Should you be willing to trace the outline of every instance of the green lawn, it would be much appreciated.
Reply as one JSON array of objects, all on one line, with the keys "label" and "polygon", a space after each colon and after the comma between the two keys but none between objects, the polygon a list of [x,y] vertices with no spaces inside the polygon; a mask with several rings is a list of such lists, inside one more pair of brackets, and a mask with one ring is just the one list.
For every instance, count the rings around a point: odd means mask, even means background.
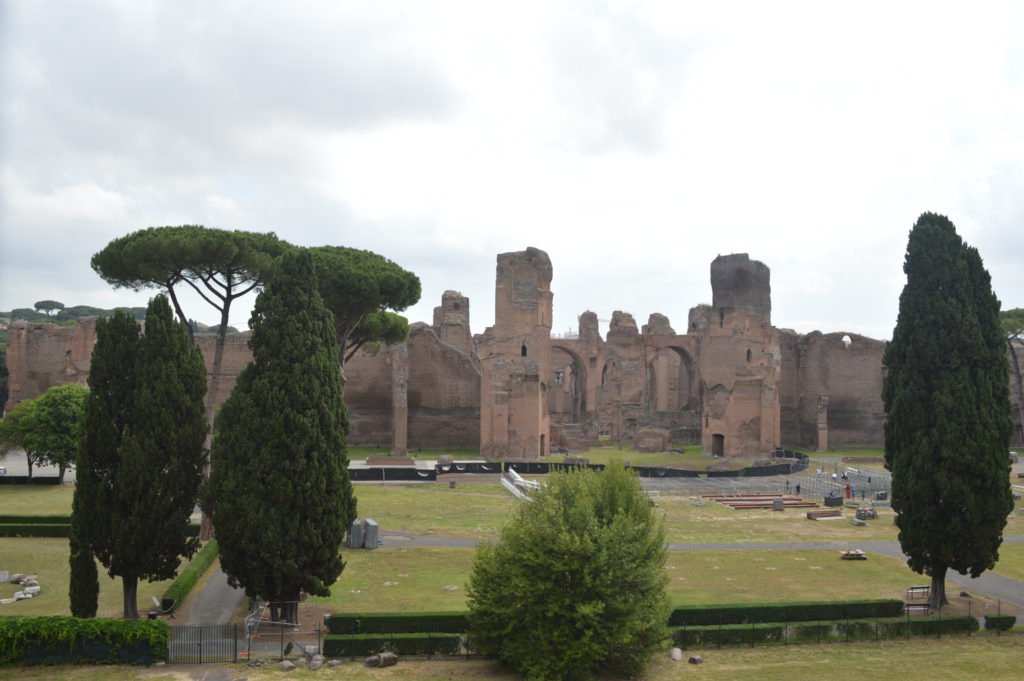
[{"label": "green lawn", "polygon": [[885,508],[877,509],[880,518],[863,527],[853,526],[850,520],[854,515],[853,509],[843,509],[844,518],[818,521],[807,520],[805,510],[791,509],[781,512],[769,510],[739,510],[714,502],[706,502],[707,506],[692,506],[694,498],[658,498],[658,511],[665,514],[669,542],[677,543],[732,543],[794,541],[822,541],[895,540],[897,536],[892,510]]},{"label": "green lawn", "polygon": [[[481,539],[493,539],[517,501],[499,485],[460,484],[454,490],[440,484],[421,484],[402,486],[358,484],[355,489],[360,517],[371,517],[387,531]],[[854,512],[845,508],[843,520],[808,521],[804,512],[796,509],[779,512],[764,510],[735,510],[714,502],[702,507],[692,506],[696,499],[689,497],[662,497],[658,499],[659,511],[665,514],[669,542],[679,543],[734,542],[896,540],[897,534],[891,510],[878,508],[880,518],[864,527],[853,526],[849,520]],[[1024,516],[1015,513],[1009,520],[1004,531],[1006,535],[1024,534]]]},{"label": "green lawn", "polygon": [[0,514],[31,515],[59,515],[71,513],[72,501],[74,490],[74,484],[63,484],[61,485],[0,485]]},{"label": "green lawn", "polygon": [[359,484],[354,486],[359,516],[372,518],[385,530],[397,532],[469,538],[495,538],[499,527],[505,522],[511,509],[517,502],[513,496],[498,485],[462,485],[453,490],[444,485],[386,486]]},{"label": "green lawn", "polygon": [[1024,544],[1006,544],[1004,543],[999,550],[1000,558],[994,569],[994,572],[1008,578],[1024,582]]},{"label": "green lawn", "polygon": [[[448,454],[460,460],[469,460],[481,458],[478,450],[462,449],[447,449],[408,449],[408,456],[415,459],[436,459],[438,455]],[[346,451],[350,461],[362,460],[370,456],[388,456],[391,451],[391,447],[349,446]]]},{"label": "green lawn", "polygon": [[[69,615],[69,583],[68,540],[63,538],[2,538],[0,542],[0,559],[3,568],[12,574],[16,572],[38,574],[41,590],[38,596],[11,604],[0,606],[0,615]],[[103,567],[98,565],[100,592],[97,615],[101,617],[120,617],[123,612],[123,602],[121,580],[110,578]],[[161,597],[173,580],[151,583],[143,581],[138,585],[137,598],[139,612],[144,613],[152,608],[151,596]],[[0,585],[0,596],[8,598],[21,588],[6,582]],[[180,569],[188,565],[186,560]]]},{"label": "green lawn", "polygon": [[[921,577],[911,572],[902,560],[873,554],[867,561],[843,561],[835,551],[730,551],[670,551],[666,567],[669,576],[668,595],[673,605],[774,601],[815,601],[846,599],[902,598],[907,587],[920,581]],[[331,597],[315,600],[332,612],[448,611],[465,609],[465,585],[470,571],[474,550],[466,548],[386,547],[370,551],[348,551],[343,553],[347,564],[339,582],[333,585]]]},{"label": "green lawn", "polygon": [[[606,465],[615,457],[636,466],[660,466],[681,468],[691,470],[705,471],[710,464],[727,464],[732,468],[741,468],[752,464],[753,460],[728,459],[716,458],[702,454],[700,445],[690,445],[685,447],[685,453],[671,452],[639,453],[634,451],[630,445],[611,445],[594,447],[585,452],[567,455],[586,457],[592,465]],[[562,463],[567,454],[553,454],[539,459],[541,462]]]},{"label": "green lawn", "polygon": [[[810,644],[699,650],[705,661],[699,667],[669,660],[664,653],[657,653],[642,681],[677,681],[685,677],[710,681],[819,681],[824,678],[861,678],[873,681],[977,681],[1017,681],[1021,675],[1020,653],[1024,640],[1020,633],[997,636],[951,637],[820,645]],[[340,667],[325,667],[312,673],[302,668],[286,675],[273,666],[247,670],[238,665],[183,665],[147,669],[125,666],[101,666],[82,667],[52,666],[0,669],[0,679],[32,681],[182,681],[193,678],[224,679],[243,677],[256,681],[286,678],[314,678],[326,681],[449,681],[456,678],[472,681],[519,681],[523,678],[491,660],[429,659],[402,658],[396,666],[382,669],[365,667],[361,661],[345,661]]]},{"label": "green lawn", "polygon": [[847,448],[835,448],[825,452],[819,452],[812,450],[797,450],[808,455],[813,460],[817,459],[842,458],[877,459],[880,466],[884,457],[884,448],[849,447]]}]

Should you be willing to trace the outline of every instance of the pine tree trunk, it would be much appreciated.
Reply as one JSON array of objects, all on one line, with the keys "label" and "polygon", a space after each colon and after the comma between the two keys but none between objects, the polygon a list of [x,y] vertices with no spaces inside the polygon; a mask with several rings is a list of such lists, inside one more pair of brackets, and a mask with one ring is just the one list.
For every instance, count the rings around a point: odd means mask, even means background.
[{"label": "pine tree trunk", "polygon": [[1011,341],[1008,345],[1010,350],[1016,382],[1018,421],[1016,436],[1023,445],[1024,443],[1024,385],[1022,385],[1022,378],[1019,360],[1013,343]]},{"label": "pine tree trunk", "polygon": [[138,619],[139,617],[137,606],[137,592],[138,578],[134,576],[130,577],[123,575],[122,580],[123,585],[124,619]]},{"label": "pine tree trunk", "polygon": [[32,479],[33,473],[33,463],[32,456],[26,452],[26,457],[28,472],[28,477]]},{"label": "pine tree trunk", "polygon": [[[216,338],[213,363],[208,383],[205,408],[208,430],[205,446],[207,453],[211,451],[216,411],[216,398],[222,365],[228,322],[228,309],[226,305],[222,311],[220,327]],[[201,509],[200,539],[205,542],[214,537],[214,530],[212,519],[207,509]],[[205,482],[210,479],[211,463],[208,454],[204,465],[203,478]]]},{"label": "pine tree trunk", "polygon": [[945,578],[948,568],[944,566],[933,568],[930,592],[929,606],[934,609],[937,609],[944,605],[948,605],[948,601],[945,593]]},{"label": "pine tree trunk", "polygon": [[63,485],[66,469],[66,465],[62,464],[58,465],[59,473],[59,483]]},{"label": "pine tree trunk", "polygon": [[293,599],[283,604],[282,608],[284,621],[291,624],[298,624],[298,595],[296,594]]}]

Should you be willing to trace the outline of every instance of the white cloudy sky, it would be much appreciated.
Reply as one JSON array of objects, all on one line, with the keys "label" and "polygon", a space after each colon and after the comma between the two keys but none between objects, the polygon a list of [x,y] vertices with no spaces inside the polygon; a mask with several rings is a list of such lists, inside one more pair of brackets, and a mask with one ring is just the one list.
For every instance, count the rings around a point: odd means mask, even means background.
[{"label": "white cloudy sky", "polygon": [[[907,233],[921,211],[944,212],[983,256],[1004,307],[1024,307],[1024,14],[1010,3],[652,2],[248,2],[0,0],[0,311],[52,297],[69,305],[143,304],[148,295],[110,289],[90,270],[89,257],[113,238],[146,226],[190,223],[271,232],[300,245],[341,244],[376,251],[420,275],[425,295],[406,316],[427,322],[446,288],[470,296],[474,332],[492,323],[495,254],[535,246],[548,252],[554,264],[555,333],[571,330],[582,310],[631,312],[642,325],[651,312],[663,312],[683,332],[689,307],[710,300],[709,263],[717,255],[744,251],[772,268],[773,323],[802,331],[850,331],[887,339],[895,322]],[[188,311],[199,321],[216,322],[214,313],[194,301]],[[242,304],[231,322],[245,327],[249,309]]]}]

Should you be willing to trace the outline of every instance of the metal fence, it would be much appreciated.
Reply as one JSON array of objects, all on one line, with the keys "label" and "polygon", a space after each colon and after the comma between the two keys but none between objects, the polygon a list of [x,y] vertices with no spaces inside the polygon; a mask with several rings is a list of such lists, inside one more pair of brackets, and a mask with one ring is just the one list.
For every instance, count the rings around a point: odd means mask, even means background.
[{"label": "metal fence", "polygon": [[661,495],[678,496],[777,494],[789,494],[819,501],[830,494],[845,497],[845,487],[849,484],[858,501],[862,499],[876,501],[881,491],[887,499],[891,494],[891,476],[876,471],[866,472],[847,472],[847,480],[840,477],[845,470],[841,468],[834,483],[831,477],[832,471],[817,473],[817,468],[813,467],[800,474],[763,477],[722,478],[718,477],[674,478],[641,478],[641,484],[648,490],[657,490]]},{"label": "metal fence", "polygon": [[195,663],[236,662],[238,658],[238,628],[237,623],[220,625],[186,626],[170,626],[168,646],[168,663]]}]

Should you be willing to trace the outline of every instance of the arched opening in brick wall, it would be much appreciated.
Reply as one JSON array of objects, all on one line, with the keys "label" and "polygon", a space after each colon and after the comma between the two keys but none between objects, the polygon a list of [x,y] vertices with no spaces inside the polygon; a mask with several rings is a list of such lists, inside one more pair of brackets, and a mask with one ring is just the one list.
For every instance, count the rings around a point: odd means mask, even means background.
[{"label": "arched opening in brick wall", "polygon": [[554,377],[549,403],[554,421],[561,423],[584,423],[588,415],[588,407],[586,399],[587,385],[587,375],[584,362],[575,352],[557,345],[553,345],[552,362]]}]

